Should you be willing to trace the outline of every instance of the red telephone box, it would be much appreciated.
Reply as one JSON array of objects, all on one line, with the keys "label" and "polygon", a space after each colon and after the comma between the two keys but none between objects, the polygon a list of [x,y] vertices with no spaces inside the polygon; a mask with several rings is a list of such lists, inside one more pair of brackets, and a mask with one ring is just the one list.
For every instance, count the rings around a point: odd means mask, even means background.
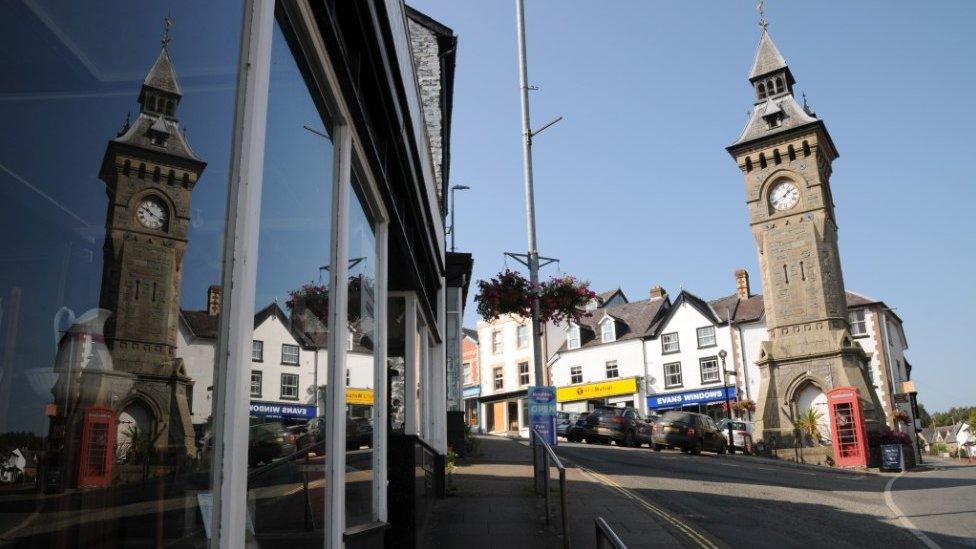
[{"label": "red telephone box", "polygon": [[85,410],[79,460],[78,487],[102,487],[109,486],[111,481],[112,465],[114,461],[116,430],[115,414],[111,409],[97,406],[92,406]]},{"label": "red telephone box", "polygon": [[868,463],[868,444],[858,388],[848,386],[835,388],[827,392],[828,406],[833,433],[832,440],[835,461],[838,467],[846,467],[857,466],[866,467]]}]

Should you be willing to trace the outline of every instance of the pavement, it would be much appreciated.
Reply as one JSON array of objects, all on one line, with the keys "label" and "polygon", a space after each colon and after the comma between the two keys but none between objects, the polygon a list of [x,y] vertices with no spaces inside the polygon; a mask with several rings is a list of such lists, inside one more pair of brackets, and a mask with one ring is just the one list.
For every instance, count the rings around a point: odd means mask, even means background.
[{"label": "pavement", "polygon": [[[423,538],[425,547],[469,549],[492,548],[550,548],[563,547],[558,476],[553,468],[551,487],[551,524],[547,527],[545,517],[544,498],[534,493],[531,463],[532,453],[525,441],[489,436],[476,436],[478,450],[474,455],[461,462],[452,475],[455,488],[447,498],[437,501],[431,512]],[[567,489],[571,548],[596,547],[595,518],[601,516],[629,548],[656,547],[695,547],[692,543],[682,540],[673,532],[675,528],[638,503],[624,503],[620,494],[596,477],[575,466],[567,466]]]},{"label": "pavement", "polygon": [[943,460],[927,457],[928,471],[895,476],[890,479],[886,494],[889,504],[902,521],[904,526],[913,530],[923,543],[929,547],[976,547],[976,466],[957,461]]}]

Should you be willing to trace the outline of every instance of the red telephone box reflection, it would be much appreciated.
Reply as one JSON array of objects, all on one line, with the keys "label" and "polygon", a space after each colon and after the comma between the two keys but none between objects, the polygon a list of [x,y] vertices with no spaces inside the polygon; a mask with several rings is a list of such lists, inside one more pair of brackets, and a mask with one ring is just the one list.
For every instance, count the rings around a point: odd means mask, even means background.
[{"label": "red telephone box reflection", "polygon": [[78,487],[104,487],[110,485],[114,457],[116,430],[115,415],[111,409],[103,407],[93,406],[86,409],[84,417],[83,432],[79,460]]},{"label": "red telephone box reflection", "polygon": [[827,392],[828,406],[833,434],[832,441],[835,462],[838,467],[846,467],[857,466],[866,467],[868,462],[868,452],[866,432],[859,395],[859,390],[854,387],[838,387]]}]

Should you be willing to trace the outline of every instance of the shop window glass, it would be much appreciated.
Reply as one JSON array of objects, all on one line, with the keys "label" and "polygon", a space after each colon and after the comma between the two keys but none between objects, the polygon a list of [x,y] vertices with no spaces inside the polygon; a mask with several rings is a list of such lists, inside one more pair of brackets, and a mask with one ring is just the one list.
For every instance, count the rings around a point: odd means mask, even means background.
[{"label": "shop window glass", "polygon": [[[260,399],[252,398],[248,454],[249,519],[258,540],[300,533],[306,539],[322,539],[329,527],[323,520],[325,475],[321,457],[325,454],[324,388],[327,383],[331,249],[331,226],[333,186],[333,149],[327,115],[316,103],[277,24],[272,39],[271,63],[262,196],[261,200],[255,297],[254,339],[262,342],[269,355],[261,367],[269,384]],[[308,453],[318,466],[299,467]],[[266,497],[268,493],[285,494],[278,497]]]},{"label": "shop window glass", "polygon": [[[0,88],[0,227],[7,236],[0,243],[0,440],[24,453],[29,465],[17,470],[15,483],[0,490],[0,540],[17,547],[206,546],[207,536],[198,504],[211,493],[212,437],[210,422],[218,311],[207,311],[207,288],[220,282],[238,53],[242,17],[240,2],[160,2],[152,4],[107,0],[94,9],[73,2],[0,2],[0,33],[3,37]],[[146,165],[189,172],[192,184],[184,188],[165,187],[146,179]],[[140,106],[139,97],[154,94],[180,100],[172,116],[163,122]],[[157,146],[148,139],[148,130],[156,122],[172,136]],[[174,21],[165,50],[159,40],[167,13]]]}]

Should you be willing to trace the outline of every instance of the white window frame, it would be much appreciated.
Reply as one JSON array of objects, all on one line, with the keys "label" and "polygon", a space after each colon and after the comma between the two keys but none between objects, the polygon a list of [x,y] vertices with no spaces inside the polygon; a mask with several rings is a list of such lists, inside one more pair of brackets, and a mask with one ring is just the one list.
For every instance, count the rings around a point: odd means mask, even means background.
[{"label": "white window frame", "polygon": [[[615,360],[605,362],[606,376],[607,379],[614,379],[619,377],[619,371],[618,362]],[[613,375],[610,375],[612,371]]]},{"label": "white window frame", "polygon": [[251,360],[254,362],[263,362],[264,348],[264,342],[260,340],[252,340],[252,353]]},{"label": "white window frame", "polygon": [[[698,349],[702,349],[717,346],[717,331],[715,325],[709,325],[707,326],[703,326],[696,329],[696,333]],[[707,340],[703,344],[703,333],[708,334],[710,330],[710,343]],[[705,338],[709,337],[706,334]]]},{"label": "white window frame", "polygon": [[462,368],[464,384],[467,385],[473,383],[473,379],[471,366],[471,362],[462,362]]},{"label": "white window frame", "polygon": [[579,384],[583,382],[582,366],[570,366],[570,378],[571,384]]},{"label": "white window frame", "polygon": [[502,366],[497,366],[493,368],[492,386],[494,391],[503,390],[504,388],[504,370]]},{"label": "white window frame", "polygon": [[581,345],[580,336],[580,326],[573,324],[575,325],[571,325],[567,331],[567,349],[572,350],[579,349]]},{"label": "white window frame", "polygon": [[529,326],[525,324],[517,325],[517,348],[522,349],[527,348],[529,345],[530,336],[529,338]]},{"label": "white window frame", "polygon": [[[849,311],[849,321],[852,337],[863,337],[868,335],[867,326],[867,311],[863,307]],[[859,313],[860,319],[856,318]],[[856,329],[857,326],[861,329]]]},{"label": "white window frame", "polygon": [[[251,370],[250,398],[262,398],[263,390],[263,372],[259,370]],[[256,394],[254,389],[256,380],[257,390]]]},{"label": "white window frame", "polygon": [[612,318],[606,317],[601,324],[601,341],[604,343],[614,342],[616,340],[615,327],[616,329],[615,323]]},{"label": "white window frame", "polygon": [[[530,382],[530,372],[529,365],[528,361],[518,362],[519,386],[528,386]],[[524,367],[524,373],[523,370],[523,365]]]},{"label": "white window frame", "polygon": [[[672,362],[663,364],[664,381],[666,389],[677,388],[683,387],[683,374],[681,366],[681,362]],[[678,367],[676,372],[669,372],[669,368],[674,366]],[[669,381],[672,376],[677,376],[677,381],[676,383]]]},{"label": "white window frame", "polygon": [[[298,401],[300,397],[299,395],[300,377],[298,373],[286,372],[280,374],[280,391],[279,395],[281,400]],[[294,396],[290,395],[286,396],[286,388],[294,388]],[[290,379],[294,378],[294,385],[285,383],[286,378]]]},{"label": "white window frame", "polygon": [[[707,357],[701,357],[699,360],[701,380],[702,384],[717,383],[722,381],[721,367],[719,365],[719,360],[717,356],[709,356]],[[706,375],[705,364],[710,362],[714,364],[715,379],[706,379]]]},{"label": "white window frame", "polygon": [[[680,353],[680,343],[678,331],[666,333],[661,335],[661,353],[665,354]],[[674,346],[674,349],[669,349],[670,344]],[[671,336],[673,336],[673,341],[669,341]]]},{"label": "white window frame", "polygon": [[[300,348],[298,345],[283,343],[281,346],[281,364],[283,365],[296,366],[300,364]],[[294,361],[286,360],[286,349],[290,350],[294,349]]]},{"label": "white window frame", "polygon": [[497,355],[503,353],[504,349],[504,343],[501,330],[493,330],[491,337],[491,346],[492,354]]}]

